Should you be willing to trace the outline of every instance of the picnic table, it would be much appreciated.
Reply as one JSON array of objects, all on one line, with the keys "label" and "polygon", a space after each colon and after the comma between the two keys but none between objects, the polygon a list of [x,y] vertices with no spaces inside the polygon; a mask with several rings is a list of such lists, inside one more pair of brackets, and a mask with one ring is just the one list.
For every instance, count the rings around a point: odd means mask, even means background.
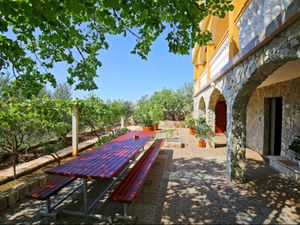
[{"label": "picnic table", "polygon": [[[61,165],[46,171],[47,174],[55,175],[73,178],[78,178],[82,179],[83,193],[83,211],[71,211],[63,210],[63,213],[71,215],[87,216],[91,210],[104,195],[114,184],[121,175],[127,170],[131,163],[142,151],[146,143],[152,139],[155,135],[155,132],[149,131],[132,131],[115,139],[93,150],[83,154]],[[111,180],[111,181],[93,202],[89,204],[88,201],[88,180],[95,180],[100,181],[107,180]],[[134,136],[139,136],[135,140]]]}]

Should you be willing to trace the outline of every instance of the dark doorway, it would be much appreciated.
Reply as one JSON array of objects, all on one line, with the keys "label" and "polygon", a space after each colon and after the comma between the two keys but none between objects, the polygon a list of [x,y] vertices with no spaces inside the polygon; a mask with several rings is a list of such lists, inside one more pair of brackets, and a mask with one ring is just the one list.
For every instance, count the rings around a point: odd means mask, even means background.
[{"label": "dark doorway", "polygon": [[215,133],[224,133],[226,131],[227,119],[227,109],[226,102],[224,101],[217,101],[215,109]]},{"label": "dark doorway", "polygon": [[269,136],[268,151],[268,155],[280,155],[281,151],[281,143],[282,123],[282,97],[276,97],[274,98],[267,98],[266,101],[266,106],[268,107],[267,114],[269,114],[265,116],[269,117],[267,119],[269,123],[268,123],[267,127]]}]

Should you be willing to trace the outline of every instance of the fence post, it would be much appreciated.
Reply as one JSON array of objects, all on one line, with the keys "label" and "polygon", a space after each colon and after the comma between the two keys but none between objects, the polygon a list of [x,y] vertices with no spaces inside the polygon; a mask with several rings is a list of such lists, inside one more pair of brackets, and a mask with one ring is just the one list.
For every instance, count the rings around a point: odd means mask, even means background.
[{"label": "fence post", "polygon": [[78,123],[79,123],[78,104],[78,100],[76,97],[73,101],[72,116],[72,154],[73,156],[77,156],[78,154],[78,139],[79,127]]}]

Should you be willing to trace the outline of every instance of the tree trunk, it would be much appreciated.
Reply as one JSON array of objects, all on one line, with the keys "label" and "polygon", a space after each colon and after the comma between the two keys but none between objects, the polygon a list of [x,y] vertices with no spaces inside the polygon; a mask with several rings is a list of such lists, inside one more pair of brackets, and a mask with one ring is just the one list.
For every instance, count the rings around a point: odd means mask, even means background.
[{"label": "tree trunk", "polygon": [[14,153],[12,153],[12,157],[13,167],[13,176],[15,180],[17,178],[16,167],[18,160],[18,154]]}]

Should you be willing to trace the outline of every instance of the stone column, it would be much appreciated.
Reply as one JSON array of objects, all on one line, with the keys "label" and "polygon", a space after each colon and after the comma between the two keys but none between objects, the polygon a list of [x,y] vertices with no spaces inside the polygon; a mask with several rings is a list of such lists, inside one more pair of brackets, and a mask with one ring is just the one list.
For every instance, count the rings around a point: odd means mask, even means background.
[{"label": "stone column", "polygon": [[79,117],[78,110],[78,106],[77,102],[78,100],[77,98],[72,102],[74,102],[72,112],[72,154],[73,156],[77,156],[78,154],[78,142],[79,124]]},{"label": "stone column", "polygon": [[227,168],[226,173],[228,180],[233,181],[240,182],[244,182],[245,178],[246,156],[246,104],[242,104],[231,110],[228,106],[227,115],[227,134],[228,132],[227,145],[228,150],[227,153]]}]

